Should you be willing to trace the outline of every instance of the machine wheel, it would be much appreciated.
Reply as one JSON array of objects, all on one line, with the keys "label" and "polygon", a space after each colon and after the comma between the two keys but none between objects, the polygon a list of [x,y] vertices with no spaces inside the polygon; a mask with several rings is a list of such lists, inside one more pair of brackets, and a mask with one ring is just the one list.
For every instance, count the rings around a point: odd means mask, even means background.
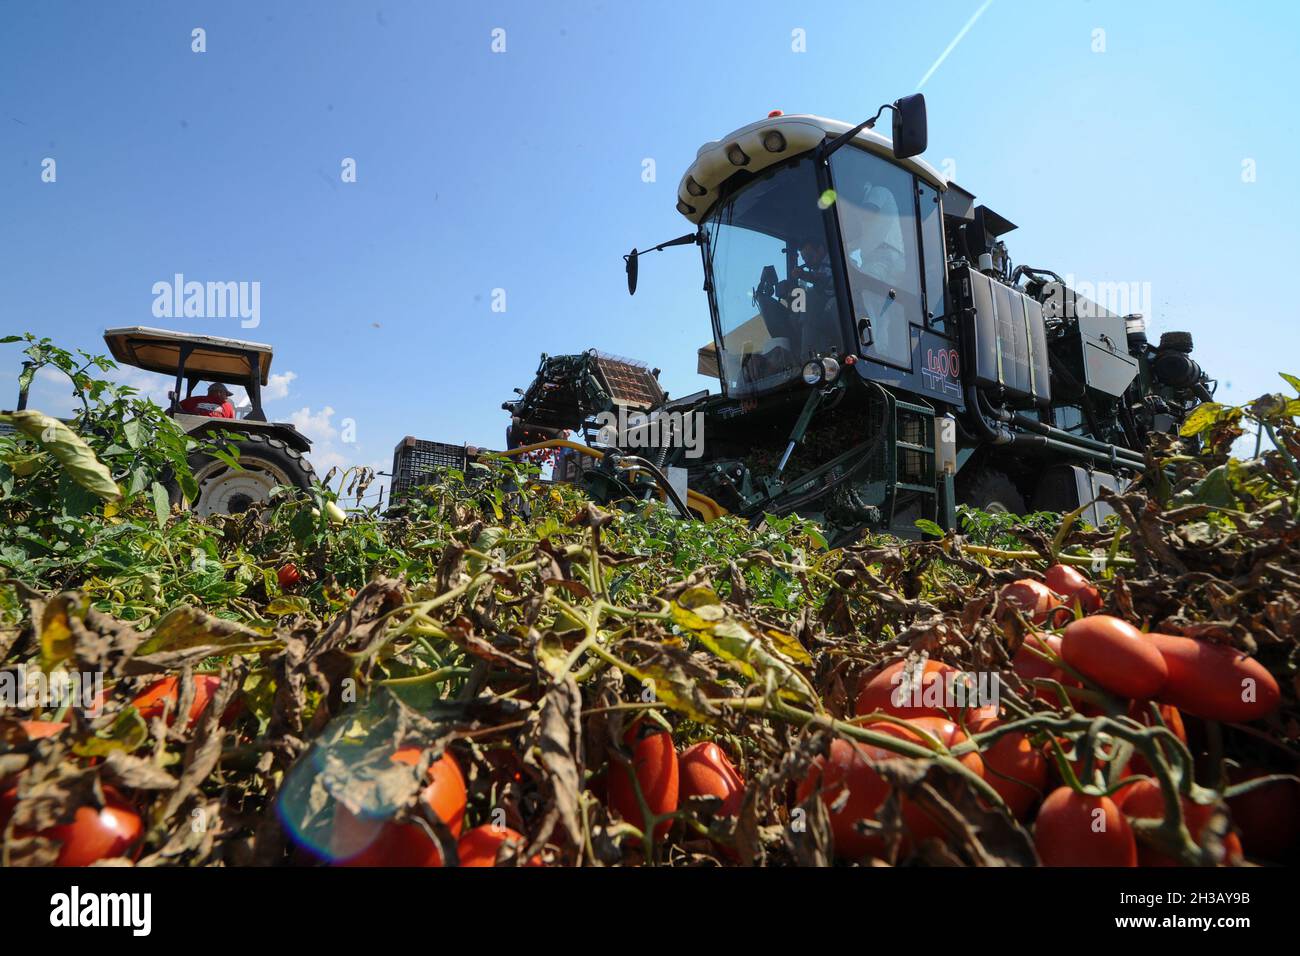
[{"label": "machine wheel", "polygon": [[[253,507],[269,502],[271,491],[279,484],[307,491],[315,478],[314,470],[300,452],[279,439],[255,433],[242,440],[231,442],[238,450],[241,470],[232,469],[221,460],[199,453],[190,456],[189,464],[199,488],[198,499],[189,505],[196,514],[203,515],[242,513]],[[169,488],[172,505],[183,504],[179,485],[171,481]]]},{"label": "machine wheel", "polygon": [[1025,515],[1027,510],[1024,498],[1011,480],[1005,473],[989,468],[978,470],[968,481],[962,483],[958,490],[958,502],[987,511]]}]

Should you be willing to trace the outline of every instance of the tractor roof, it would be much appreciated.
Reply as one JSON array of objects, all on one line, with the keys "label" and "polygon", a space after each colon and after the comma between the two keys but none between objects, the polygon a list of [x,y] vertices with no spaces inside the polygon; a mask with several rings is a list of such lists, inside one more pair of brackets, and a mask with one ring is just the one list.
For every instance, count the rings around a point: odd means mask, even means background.
[{"label": "tractor roof", "polygon": [[123,327],[105,330],[104,339],[114,359],[123,364],[173,376],[177,373],[182,346],[192,347],[185,363],[185,375],[225,384],[247,385],[256,370],[261,385],[267,385],[273,347],[264,344],[214,336],[196,335],[145,327]]},{"label": "tractor roof", "polygon": [[[743,169],[752,173],[812,149],[829,136],[838,136],[849,131],[856,124],[805,114],[768,117],[740,128],[719,140],[708,143],[700,148],[695,161],[683,176],[678,188],[678,210],[693,223],[700,223],[719,198],[718,187],[739,170],[727,157],[729,147],[739,146],[750,160]],[[946,190],[948,183],[946,177],[923,160],[915,158],[899,160],[894,157],[890,140],[872,130],[863,130],[854,137],[854,143],[908,169],[939,190]],[[779,130],[785,140],[785,148],[777,152],[766,150],[762,138],[772,130]],[[688,179],[705,190],[702,195],[693,195],[687,188]]]}]

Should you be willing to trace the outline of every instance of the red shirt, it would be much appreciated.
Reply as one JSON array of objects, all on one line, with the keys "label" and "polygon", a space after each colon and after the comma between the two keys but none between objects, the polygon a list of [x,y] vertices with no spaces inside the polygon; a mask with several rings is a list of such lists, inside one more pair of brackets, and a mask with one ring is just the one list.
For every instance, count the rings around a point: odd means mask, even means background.
[{"label": "red shirt", "polygon": [[180,404],[181,411],[188,414],[212,417],[235,419],[235,412],[232,403],[225,400],[219,400],[212,396],[193,396],[184,400]]}]

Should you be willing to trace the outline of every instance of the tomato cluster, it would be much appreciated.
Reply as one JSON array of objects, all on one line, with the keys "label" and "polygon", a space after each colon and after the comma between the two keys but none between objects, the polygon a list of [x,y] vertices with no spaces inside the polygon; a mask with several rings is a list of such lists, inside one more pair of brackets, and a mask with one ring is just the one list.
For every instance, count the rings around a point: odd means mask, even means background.
[{"label": "tomato cluster", "polygon": [[[1036,699],[1066,713],[1125,715],[1148,727],[1156,718],[1185,747],[1189,741],[1183,715],[1234,723],[1262,720],[1276,711],[1282,698],[1276,681],[1262,665],[1232,648],[1193,638],[1143,632],[1121,618],[1103,613],[1100,590],[1078,569],[1057,564],[1046,572],[1046,582],[1024,578],[1002,588],[994,608],[995,621],[1018,621],[1024,638],[1011,661],[1012,669]],[[1136,834],[1133,821],[1162,822],[1167,807],[1156,770],[1140,751],[1112,772],[1108,792],[1082,774],[1093,762],[1066,752],[1077,739],[1016,731],[990,735],[979,748],[959,748],[960,761],[997,793],[1015,817],[1031,825],[1039,857],[1047,865],[1088,866],[1170,865],[1174,858]],[[954,708],[950,689],[962,674],[949,664],[927,659],[919,666],[897,662],[867,677],[858,693],[853,711],[871,730],[952,750],[973,736],[997,730],[1007,717],[989,706]],[[801,803],[816,792],[826,805],[837,857],[853,860],[886,854],[881,813],[891,788],[881,772],[882,764],[899,758],[893,749],[837,738],[818,759],[796,793]],[[1241,862],[1245,849],[1278,860],[1300,843],[1300,788],[1286,780],[1229,799],[1205,802],[1208,791],[1198,789],[1198,801],[1181,796],[1181,814],[1194,844],[1225,866]],[[944,831],[926,809],[904,794],[899,801],[903,851]],[[1100,760],[1114,758],[1119,745],[1109,740]],[[1247,815],[1272,821],[1263,828],[1244,822]]]}]

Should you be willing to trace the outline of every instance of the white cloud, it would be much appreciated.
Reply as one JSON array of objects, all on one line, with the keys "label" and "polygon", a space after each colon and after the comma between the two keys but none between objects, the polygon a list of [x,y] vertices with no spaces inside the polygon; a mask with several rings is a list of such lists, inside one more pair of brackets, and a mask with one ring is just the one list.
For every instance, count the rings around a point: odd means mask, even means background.
[{"label": "white cloud", "polygon": [[267,401],[284,399],[289,395],[289,384],[298,377],[296,372],[288,371],[281,373],[274,373],[269,376],[268,385],[262,389],[262,398]]},{"label": "white cloud", "polygon": [[330,443],[338,437],[338,429],[331,423],[336,410],[329,405],[314,414],[309,406],[305,406],[289,415],[289,420],[296,428],[315,443]]}]

